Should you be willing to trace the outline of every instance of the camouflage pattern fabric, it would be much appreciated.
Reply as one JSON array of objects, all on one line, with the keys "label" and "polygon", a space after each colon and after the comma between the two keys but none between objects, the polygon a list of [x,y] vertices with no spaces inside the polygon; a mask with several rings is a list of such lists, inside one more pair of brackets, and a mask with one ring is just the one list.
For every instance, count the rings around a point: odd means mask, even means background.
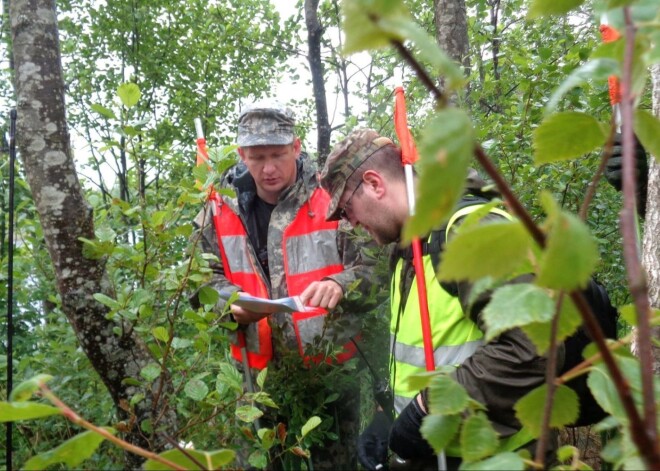
[{"label": "camouflage pattern fabric", "polygon": [[340,210],[338,206],[347,182],[356,170],[372,155],[381,148],[388,145],[395,146],[389,138],[381,136],[375,131],[371,129],[356,129],[334,147],[327,159],[326,165],[321,174],[321,186],[331,195],[331,201],[325,220],[338,220]]},{"label": "camouflage pattern fabric", "polygon": [[266,101],[262,101],[253,104],[245,108],[241,113],[239,117],[237,142],[240,147],[246,147],[264,145],[285,145],[290,144],[294,141],[295,133],[294,134],[295,120],[294,115],[292,110],[278,102]]}]

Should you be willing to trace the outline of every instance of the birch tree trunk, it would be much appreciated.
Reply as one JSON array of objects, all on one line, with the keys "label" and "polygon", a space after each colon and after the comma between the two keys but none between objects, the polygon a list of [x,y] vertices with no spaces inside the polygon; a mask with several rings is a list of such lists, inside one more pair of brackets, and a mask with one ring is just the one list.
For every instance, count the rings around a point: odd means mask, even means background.
[{"label": "birch tree trunk", "polygon": [[[470,71],[469,42],[467,28],[467,17],[465,0],[434,0],[434,21],[436,29],[436,39],[440,47],[447,52],[452,59],[463,66],[465,75],[469,75]],[[441,86],[444,90],[444,83],[440,83]]]},{"label": "birch tree trunk", "polygon": [[[660,166],[658,162],[659,156],[653,156],[649,162],[648,192],[644,230],[642,261],[645,268],[648,280],[650,303],[653,308],[660,309]],[[651,69],[653,101],[653,111],[656,116],[660,118],[660,66],[656,65]],[[660,374],[660,349],[656,344],[653,348],[654,362],[654,371],[656,375]],[[656,326],[651,337],[656,339],[660,338],[660,328]]]},{"label": "birch tree trunk", "polygon": [[[162,449],[165,441],[162,435],[144,433],[139,429],[147,420],[152,429],[174,435],[175,414],[169,407],[167,399],[171,384],[164,373],[161,377],[165,384],[133,386],[124,384],[124,378],[139,379],[141,369],[154,360],[143,343],[129,326],[107,320],[107,308],[93,298],[94,293],[103,293],[112,297],[103,261],[84,258],[81,237],[94,239],[93,213],[84,198],[73,161],[65,112],[65,89],[63,80],[54,0],[12,0],[9,11],[11,24],[15,70],[14,82],[17,104],[17,145],[40,219],[47,248],[55,270],[57,288],[62,301],[61,308],[73,328],[83,350],[108,389],[117,408],[120,419],[136,425],[128,429],[125,439],[141,447],[156,450]],[[139,468],[142,459],[131,454],[127,459],[126,468]],[[131,398],[142,393],[146,399],[137,403],[132,411],[127,411]],[[152,391],[161,391],[158,396]]]}]

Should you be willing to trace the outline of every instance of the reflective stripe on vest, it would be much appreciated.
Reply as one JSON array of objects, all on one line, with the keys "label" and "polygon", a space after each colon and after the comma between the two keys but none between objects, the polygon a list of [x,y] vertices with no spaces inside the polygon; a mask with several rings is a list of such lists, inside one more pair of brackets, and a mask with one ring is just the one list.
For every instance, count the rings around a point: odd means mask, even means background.
[{"label": "reflective stripe on vest", "polygon": [[[337,246],[338,221],[324,221],[330,199],[329,193],[318,187],[308,201],[300,208],[296,217],[284,230],[283,239],[284,265],[289,295],[299,295],[313,282],[334,274],[342,272],[344,268]],[[292,313],[292,319],[297,339],[299,352],[302,356],[306,346],[313,343],[315,338],[323,334],[327,311],[319,308],[305,312]],[[343,352],[336,356],[337,361],[341,363],[352,357],[356,352],[354,344],[349,341],[343,346]],[[306,361],[318,362],[324,360],[322,355],[311,357],[304,357]]]},{"label": "reflective stripe on vest", "polygon": [[[286,280],[289,295],[299,295],[313,281],[317,281],[327,276],[344,271],[340,256],[337,250],[336,237],[338,222],[325,222],[325,215],[329,201],[329,196],[324,190],[316,189],[308,201],[300,208],[293,221],[284,229],[282,245]],[[216,194],[215,201],[214,221],[222,262],[228,280],[250,294],[266,298],[270,297],[265,283],[256,267],[245,228],[239,217]],[[246,333],[246,341],[250,366],[261,369],[265,367],[272,357],[272,349],[271,330],[266,317],[255,323],[249,324]],[[291,314],[300,354],[302,355],[306,344],[310,343],[323,332],[326,311],[319,308],[309,312]],[[351,342],[345,346],[345,352],[336,357],[339,362],[345,361],[355,354],[355,348]],[[233,342],[231,346],[232,354],[236,360],[241,361],[240,346]],[[308,360],[320,361],[321,357]]]}]

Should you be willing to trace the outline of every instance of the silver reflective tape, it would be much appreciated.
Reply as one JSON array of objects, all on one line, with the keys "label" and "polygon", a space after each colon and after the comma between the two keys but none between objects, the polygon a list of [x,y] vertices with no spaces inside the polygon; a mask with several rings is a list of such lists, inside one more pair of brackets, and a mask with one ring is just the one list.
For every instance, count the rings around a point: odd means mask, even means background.
[{"label": "silver reflective tape", "polygon": [[290,275],[294,275],[308,272],[320,269],[330,265],[337,265],[342,263],[337,247],[335,230],[328,229],[288,238],[286,242],[286,254],[288,261]]},{"label": "silver reflective tape", "polygon": [[254,271],[250,262],[248,253],[247,240],[247,236],[221,236],[221,242],[225,250],[227,261],[229,265],[228,270],[233,273],[253,273]]},{"label": "silver reflective tape", "polygon": [[297,325],[299,334],[304,347],[314,341],[314,338],[322,334],[325,319],[325,315],[320,315],[318,316],[304,319],[297,321]]},{"label": "silver reflective tape", "polygon": [[[445,365],[457,365],[462,363],[468,358],[483,344],[482,340],[474,340],[458,346],[440,346],[434,350],[434,361],[436,366]],[[398,342],[397,341],[392,350],[394,357],[396,361],[423,368],[426,366],[424,348],[411,346]],[[389,341],[393,342],[393,335]]]}]

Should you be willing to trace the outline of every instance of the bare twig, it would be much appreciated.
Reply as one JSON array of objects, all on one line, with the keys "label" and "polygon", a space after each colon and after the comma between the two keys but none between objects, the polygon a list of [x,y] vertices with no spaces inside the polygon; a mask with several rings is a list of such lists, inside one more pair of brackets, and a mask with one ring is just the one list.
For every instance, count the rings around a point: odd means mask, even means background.
[{"label": "bare twig", "polygon": [[555,373],[557,370],[557,336],[560,313],[564,298],[564,292],[560,292],[555,307],[555,314],[551,323],[550,340],[550,348],[548,354],[548,363],[546,371],[546,377],[547,393],[544,406],[541,428],[541,434],[537,442],[535,461],[537,466],[543,469],[547,447],[550,423],[556,388]]}]

